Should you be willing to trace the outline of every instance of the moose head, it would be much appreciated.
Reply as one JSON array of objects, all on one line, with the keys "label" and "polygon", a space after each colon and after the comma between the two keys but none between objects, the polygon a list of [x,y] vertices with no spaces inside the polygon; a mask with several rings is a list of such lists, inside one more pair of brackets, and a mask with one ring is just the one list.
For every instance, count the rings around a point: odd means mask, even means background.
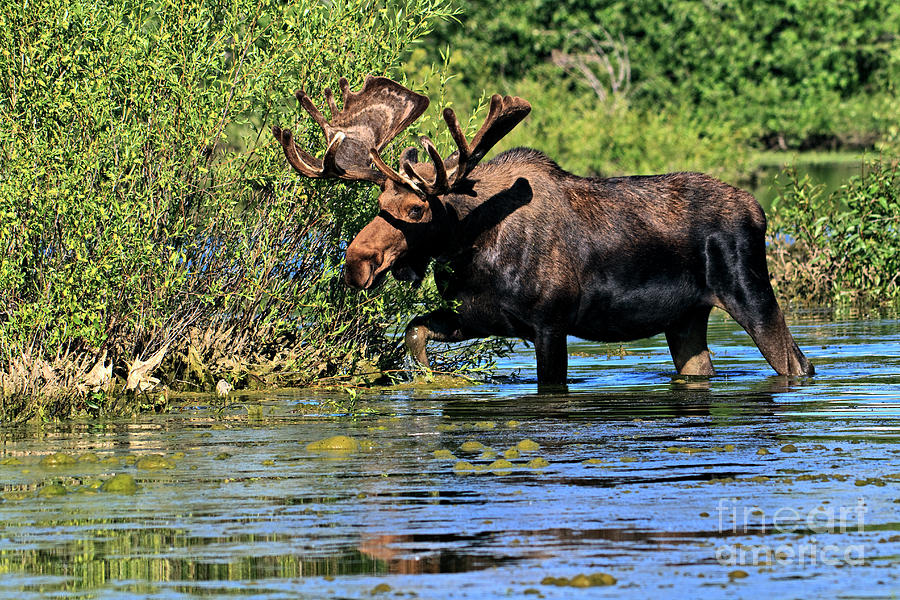
[{"label": "moose head", "polygon": [[331,89],[324,89],[332,120],[328,122],[302,89],[295,93],[299,102],[325,133],[326,151],[321,160],[297,147],[291,130],[272,127],[273,135],[281,144],[289,162],[300,174],[314,178],[337,178],[354,181],[368,181],[381,187],[378,215],[363,228],[347,248],[344,275],[346,283],[356,288],[371,289],[381,284],[389,271],[397,278],[416,284],[421,281],[430,258],[447,228],[442,226],[450,216],[443,198],[448,195],[471,192],[472,186],[469,175],[495,144],[512,130],[532,110],[529,103],[517,97],[493,95],[485,122],[469,143],[453,110],[446,108],[442,113],[457,148],[445,161],[429,137],[422,136],[419,140],[432,162],[419,162],[417,148],[409,147],[401,154],[399,171],[385,163],[379,152],[426,110],[430,100],[387,78],[368,76],[360,92],[352,92],[345,77],[339,81],[344,100],[342,110],[338,109]]}]

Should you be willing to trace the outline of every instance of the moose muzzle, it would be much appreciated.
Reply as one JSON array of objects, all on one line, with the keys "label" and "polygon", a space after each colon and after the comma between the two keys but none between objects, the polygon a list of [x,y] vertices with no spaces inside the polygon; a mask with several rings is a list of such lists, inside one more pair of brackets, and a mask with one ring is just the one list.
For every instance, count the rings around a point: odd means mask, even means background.
[{"label": "moose muzzle", "polygon": [[390,269],[398,258],[405,254],[408,248],[404,235],[379,215],[365,226],[347,248],[345,257],[344,280],[349,286],[360,289],[372,289],[381,284]]}]

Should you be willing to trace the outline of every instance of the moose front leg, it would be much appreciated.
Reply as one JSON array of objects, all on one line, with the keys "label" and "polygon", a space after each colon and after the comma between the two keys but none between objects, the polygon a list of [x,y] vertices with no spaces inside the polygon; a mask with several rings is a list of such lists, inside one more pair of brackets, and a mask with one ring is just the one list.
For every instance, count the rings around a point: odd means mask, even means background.
[{"label": "moose front leg", "polygon": [[566,388],[568,359],[567,348],[567,338],[564,332],[553,330],[544,330],[537,333],[534,342],[536,358],[538,387],[539,391],[555,391]]},{"label": "moose front leg", "polygon": [[459,315],[451,310],[441,309],[413,319],[407,327],[405,333],[405,344],[413,358],[424,367],[431,367],[426,351],[426,346],[429,341],[452,342],[458,342],[470,339],[474,336],[466,332],[460,321]]}]

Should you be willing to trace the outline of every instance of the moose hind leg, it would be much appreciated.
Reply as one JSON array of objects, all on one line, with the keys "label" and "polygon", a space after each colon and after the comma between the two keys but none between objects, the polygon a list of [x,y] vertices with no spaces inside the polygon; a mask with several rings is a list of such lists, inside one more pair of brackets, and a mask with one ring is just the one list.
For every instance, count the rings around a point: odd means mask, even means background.
[{"label": "moose hind leg", "polygon": [[700,307],[684,315],[684,319],[666,329],[665,334],[675,367],[680,375],[711,376],[715,374],[707,344],[707,323],[711,307]]},{"label": "moose hind leg", "polygon": [[567,338],[565,334],[552,330],[538,331],[534,341],[536,358],[538,387],[540,391],[545,389],[552,391],[566,385],[568,360],[567,347]]},{"label": "moose hind leg", "polygon": [[415,317],[409,324],[405,331],[405,344],[412,357],[420,364],[425,367],[430,367],[430,362],[426,350],[428,341],[453,342],[458,342],[470,339],[475,336],[468,334],[460,321],[458,313],[448,310],[437,310],[422,316]]}]

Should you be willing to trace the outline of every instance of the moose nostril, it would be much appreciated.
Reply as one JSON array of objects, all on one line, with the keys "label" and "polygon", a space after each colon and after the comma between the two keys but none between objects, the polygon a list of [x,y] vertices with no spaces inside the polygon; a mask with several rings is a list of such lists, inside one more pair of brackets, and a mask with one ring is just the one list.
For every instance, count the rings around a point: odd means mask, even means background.
[{"label": "moose nostril", "polygon": [[376,268],[383,263],[383,252],[377,249],[370,252],[369,260]]},{"label": "moose nostril", "polygon": [[365,288],[370,281],[375,271],[383,262],[383,252],[377,249],[361,248],[351,246],[347,251],[346,255],[344,277],[345,282],[353,287],[361,288]]}]

